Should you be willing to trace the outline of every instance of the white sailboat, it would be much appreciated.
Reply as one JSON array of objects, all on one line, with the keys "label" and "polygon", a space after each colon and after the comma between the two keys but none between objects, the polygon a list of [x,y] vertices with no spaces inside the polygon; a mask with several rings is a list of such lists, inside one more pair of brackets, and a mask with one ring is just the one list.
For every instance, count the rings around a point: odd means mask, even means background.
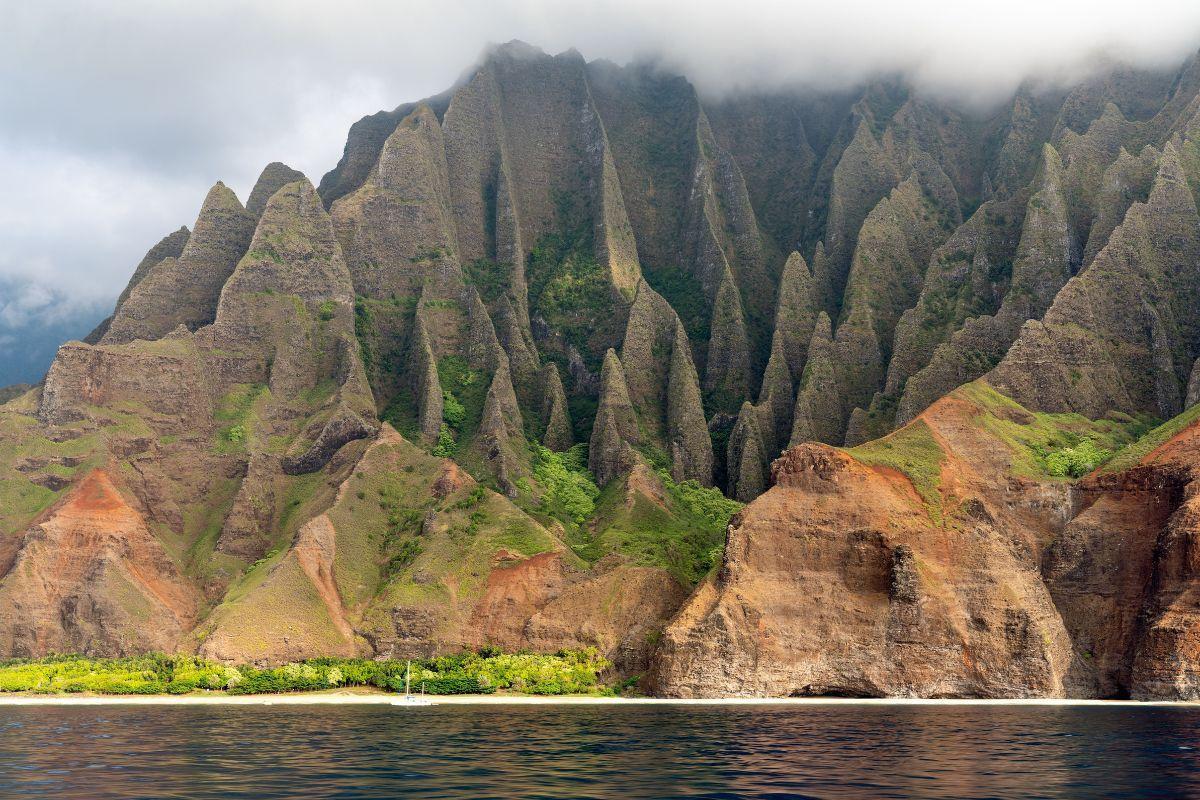
[{"label": "white sailboat", "polygon": [[392,700],[391,704],[398,706],[430,706],[434,704],[432,701],[425,697],[423,683],[421,693],[418,697],[411,694],[411,660],[406,663],[405,688],[405,693],[403,698],[397,698]]}]

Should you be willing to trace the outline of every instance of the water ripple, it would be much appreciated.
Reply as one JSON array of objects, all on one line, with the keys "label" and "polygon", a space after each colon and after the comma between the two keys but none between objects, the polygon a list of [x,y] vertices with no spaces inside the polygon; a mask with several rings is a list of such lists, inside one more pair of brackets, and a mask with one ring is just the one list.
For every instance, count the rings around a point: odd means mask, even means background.
[{"label": "water ripple", "polygon": [[1200,710],[1165,708],[916,706],[758,707],[435,707],[418,711],[373,707],[189,707],[137,708],[7,708],[0,710],[0,797],[88,798],[466,798],[706,798],[1157,798],[1200,797]]}]

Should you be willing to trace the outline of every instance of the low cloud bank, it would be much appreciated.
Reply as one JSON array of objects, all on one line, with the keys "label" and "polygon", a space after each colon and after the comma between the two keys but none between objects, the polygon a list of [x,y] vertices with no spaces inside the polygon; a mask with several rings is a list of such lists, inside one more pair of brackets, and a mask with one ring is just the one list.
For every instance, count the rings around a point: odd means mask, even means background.
[{"label": "low cloud bank", "polygon": [[8,189],[0,198],[0,276],[36,283],[61,300],[38,312],[47,317],[71,304],[111,303],[144,251],[164,234],[193,220],[207,187],[222,178],[244,199],[259,169],[270,160],[284,160],[316,180],[337,161],[348,125],[366,113],[438,92],[453,83],[489,44],[519,38],[554,53],[574,46],[589,59],[652,59],[691,78],[705,94],[784,87],[843,88],[880,73],[902,73],[923,89],[979,103],[1005,96],[1022,80],[1073,81],[1104,60],[1123,59],[1143,66],[1172,67],[1200,45],[1200,3],[1179,0],[1126,3],[1015,0],[985,4],[946,0],[807,2],[756,0],[717,3],[670,0],[490,0],[412,0],[402,3],[367,0],[334,4],[312,0],[268,0],[247,4],[224,0],[191,5],[142,0],[105,4],[46,0],[36,3],[10,3],[0,15],[0,174]]}]

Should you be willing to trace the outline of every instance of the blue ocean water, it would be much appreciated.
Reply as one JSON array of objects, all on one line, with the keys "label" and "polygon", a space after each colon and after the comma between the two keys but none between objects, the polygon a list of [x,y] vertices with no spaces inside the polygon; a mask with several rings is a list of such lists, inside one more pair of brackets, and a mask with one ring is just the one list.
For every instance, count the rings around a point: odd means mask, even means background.
[{"label": "blue ocean water", "polygon": [[740,798],[1200,798],[1200,707],[1109,707],[816,705],[799,707],[563,706],[436,706],[428,709],[379,706],[182,706],[0,707],[0,798],[88,798]]}]

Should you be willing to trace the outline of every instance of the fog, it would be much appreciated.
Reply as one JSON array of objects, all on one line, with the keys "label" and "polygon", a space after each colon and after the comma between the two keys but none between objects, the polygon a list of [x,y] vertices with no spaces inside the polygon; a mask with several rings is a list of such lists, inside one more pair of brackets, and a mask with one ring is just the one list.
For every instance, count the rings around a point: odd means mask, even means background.
[{"label": "fog", "polygon": [[180,224],[191,225],[208,186],[223,178],[244,200],[261,166],[276,158],[306,172],[314,182],[338,161],[348,125],[364,114],[439,92],[456,81],[490,43],[519,38],[554,53],[574,46],[589,59],[652,59],[691,78],[706,96],[752,88],[847,87],[879,73],[902,73],[920,89],[978,104],[1004,97],[1024,78],[1050,82],[1075,80],[1107,59],[1170,68],[1200,46],[1200,3],[1181,0],[1137,3],[996,1],[988,3],[866,0],[825,3],[743,0],[723,4],[658,0],[594,0],[587,2],[416,0],[411,2],[263,0],[249,7],[227,0],[190,3],[155,0],[103,3],[0,0],[0,276],[27,288],[0,301],[8,320],[61,317],[65,306],[115,299],[145,249]]}]

